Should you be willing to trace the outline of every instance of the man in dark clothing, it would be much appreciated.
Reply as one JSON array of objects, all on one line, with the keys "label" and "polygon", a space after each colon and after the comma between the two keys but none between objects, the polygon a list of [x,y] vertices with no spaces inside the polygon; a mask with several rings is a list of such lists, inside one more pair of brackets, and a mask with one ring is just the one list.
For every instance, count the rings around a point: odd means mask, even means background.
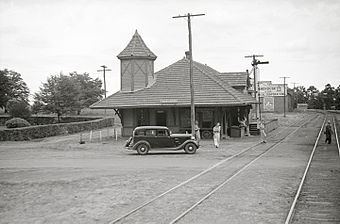
[{"label": "man in dark clothing", "polygon": [[326,134],[326,138],[325,143],[331,144],[331,138],[332,134],[333,130],[332,132],[331,122],[329,120],[326,126],[325,131],[324,133]]}]

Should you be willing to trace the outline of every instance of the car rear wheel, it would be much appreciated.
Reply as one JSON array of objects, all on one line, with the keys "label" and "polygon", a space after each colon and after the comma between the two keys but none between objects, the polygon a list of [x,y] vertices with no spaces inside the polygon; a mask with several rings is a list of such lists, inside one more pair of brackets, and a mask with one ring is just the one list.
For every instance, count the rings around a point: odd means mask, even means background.
[{"label": "car rear wheel", "polygon": [[138,153],[138,154],[142,155],[146,155],[147,154],[149,150],[149,146],[148,145],[144,143],[140,143],[137,147],[136,149]]},{"label": "car rear wheel", "polygon": [[196,152],[197,148],[197,146],[193,143],[187,143],[184,148],[185,152],[189,154],[194,154]]}]

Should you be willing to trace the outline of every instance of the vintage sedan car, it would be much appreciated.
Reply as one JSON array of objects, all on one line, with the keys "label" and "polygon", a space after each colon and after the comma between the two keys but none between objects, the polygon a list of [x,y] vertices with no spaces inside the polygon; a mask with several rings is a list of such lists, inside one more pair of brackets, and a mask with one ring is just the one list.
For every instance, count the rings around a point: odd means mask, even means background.
[{"label": "vintage sedan car", "polygon": [[125,147],[130,150],[137,150],[138,154],[143,155],[147,154],[151,150],[183,150],[189,154],[194,154],[199,146],[196,140],[189,134],[171,134],[171,131],[167,127],[159,126],[142,126],[134,128],[133,135],[126,141]]}]

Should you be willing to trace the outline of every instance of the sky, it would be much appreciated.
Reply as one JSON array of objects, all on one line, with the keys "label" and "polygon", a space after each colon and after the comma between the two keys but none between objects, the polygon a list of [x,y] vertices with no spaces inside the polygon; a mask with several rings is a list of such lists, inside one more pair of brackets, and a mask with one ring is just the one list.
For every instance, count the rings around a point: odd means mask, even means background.
[{"label": "sky", "polygon": [[106,73],[106,86],[109,95],[120,90],[120,61],[116,56],[126,47],[137,29],[146,44],[157,56],[154,66],[157,71],[183,58],[184,52],[188,50],[188,28],[186,18],[175,19],[171,17],[179,15],[204,13],[206,16],[194,17],[191,22],[194,60],[207,65],[221,72],[235,72],[251,70],[251,59],[243,56],[255,54],[265,55],[258,60],[270,62],[260,66],[260,81],[271,81],[275,83],[283,83],[282,76],[288,76],[287,82],[289,87],[298,86],[308,87],[312,85],[322,91],[327,83],[335,87],[340,86],[340,0],[212,0],[208,1],[198,0],[90,0],[0,0],[0,69],[9,69],[20,73],[33,95],[51,75],[66,74],[75,71],[79,73],[88,72],[92,78],[103,78],[103,74],[98,71],[103,64],[112,70]]}]

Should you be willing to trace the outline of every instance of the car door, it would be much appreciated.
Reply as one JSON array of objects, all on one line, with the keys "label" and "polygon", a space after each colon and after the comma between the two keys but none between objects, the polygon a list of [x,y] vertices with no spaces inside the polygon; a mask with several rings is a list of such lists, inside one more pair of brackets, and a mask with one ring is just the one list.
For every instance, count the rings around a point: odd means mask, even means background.
[{"label": "car door", "polygon": [[158,148],[168,148],[173,147],[173,143],[171,138],[170,137],[169,131],[165,129],[159,129],[158,131],[157,129],[156,136],[157,142],[156,144]]},{"label": "car door", "polygon": [[144,140],[145,140],[150,143],[151,148],[156,148],[158,147],[157,144],[158,146],[157,141],[158,143],[156,136],[156,130],[152,129],[149,129],[145,130],[145,135]]}]

